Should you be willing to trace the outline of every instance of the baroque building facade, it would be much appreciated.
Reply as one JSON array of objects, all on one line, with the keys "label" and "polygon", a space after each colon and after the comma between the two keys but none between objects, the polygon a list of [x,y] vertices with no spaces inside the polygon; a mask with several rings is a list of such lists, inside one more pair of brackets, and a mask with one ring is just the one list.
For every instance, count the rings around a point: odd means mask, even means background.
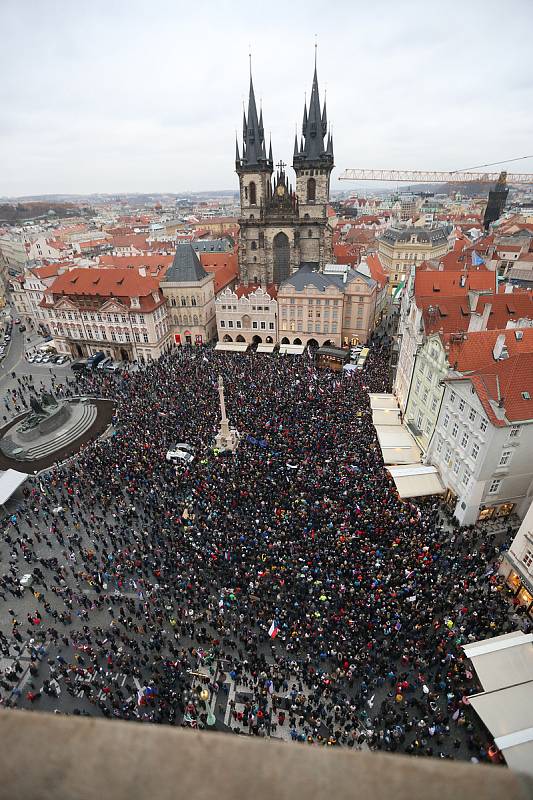
[{"label": "baroque building facade", "polygon": [[333,144],[328,128],[326,103],[321,109],[316,64],[315,67],[309,109],[304,105],[301,140],[295,135],[293,159],[293,167],[296,177],[295,189],[290,183],[282,160],[277,163],[275,177],[271,141],[267,153],[262,108],[258,116],[252,79],[250,75],[248,114],[243,113],[243,132],[242,155],[237,140],[235,166],[239,179],[241,212],[240,219],[239,266],[241,281],[248,284],[279,285],[304,263],[311,263],[317,271],[332,260],[332,229],[328,219],[328,208],[331,173],[334,167]]}]

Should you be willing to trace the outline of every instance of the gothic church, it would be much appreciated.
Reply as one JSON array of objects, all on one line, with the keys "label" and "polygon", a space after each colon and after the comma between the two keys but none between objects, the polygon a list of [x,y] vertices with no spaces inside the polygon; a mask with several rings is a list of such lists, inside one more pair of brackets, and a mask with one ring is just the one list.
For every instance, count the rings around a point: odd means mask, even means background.
[{"label": "gothic church", "polygon": [[239,177],[241,210],[240,220],[239,265],[241,281],[246,284],[279,285],[304,263],[312,264],[314,269],[321,270],[325,264],[332,261],[332,229],[328,222],[327,210],[330,190],[330,178],[334,165],[332,137],[328,130],[325,101],[321,111],[315,57],[315,67],[309,109],[305,102],[300,145],[296,134],[294,144],[293,167],[296,174],[296,190],[292,188],[285,171],[286,164],[280,161],[273,181],[274,166],[271,141],[267,156],[262,109],[258,117],[251,74],[247,117],[243,113],[243,133],[242,158],[236,142],[236,171]]}]

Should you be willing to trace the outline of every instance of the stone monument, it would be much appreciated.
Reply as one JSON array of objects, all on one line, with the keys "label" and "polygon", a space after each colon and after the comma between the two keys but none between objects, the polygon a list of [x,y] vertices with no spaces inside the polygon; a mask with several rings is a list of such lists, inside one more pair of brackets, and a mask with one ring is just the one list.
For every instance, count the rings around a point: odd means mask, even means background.
[{"label": "stone monument", "polygon": [[51,393],[43,392],[39,398],[31,396],[29,402],[31,410],[9,428],[0,441],[0,451],[9,458],[21,461],[32,461],[45,457],[71,444],[85,433],[95,422],[97,415],[96,407],[89,398],[56,399]]},{"label": "stone monument", "polygon": [[240,438],[240,434],[235,428],[231,428],[226,414],[224,394],[224,386],[222,376],[219,375],[218,382],[218,389],[220,401],[221,417],[220,428],[215,438],[214,447],[221,452],[234,452],[238,446]]}]

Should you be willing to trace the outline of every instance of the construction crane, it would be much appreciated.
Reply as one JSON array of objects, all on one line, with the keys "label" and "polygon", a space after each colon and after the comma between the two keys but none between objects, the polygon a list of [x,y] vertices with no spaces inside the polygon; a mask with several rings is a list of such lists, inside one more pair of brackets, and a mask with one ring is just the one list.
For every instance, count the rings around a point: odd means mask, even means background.
[{"label": "construction crane", "polygon": [[499,219],[504,210],[509,190],[506,182],[525,184],[533,184],[533,174],[521,173],[509,174],[505,171],[498,173],[477,173],[464,171],[440,172],[381,170],[348,169],[340,176],[339,180],[373,180],[416,183],[416,182],[445,183],[484,182],[495,183],[494,187],[490,190],[484,215],[483,224],[484,229],[488,230],[491,224]]},{"label": "construction crane", "polygon": [[496,183],[503,177],[508,183],[517,184],[533,184],[533,174],[527,173],[509,173],[505,172],[489,173],[462,172],[458,171],[452,172],[368,169],[346,169],[338,180],[364,181],[368,180],[415,183],[447,183],[480,182]]}]

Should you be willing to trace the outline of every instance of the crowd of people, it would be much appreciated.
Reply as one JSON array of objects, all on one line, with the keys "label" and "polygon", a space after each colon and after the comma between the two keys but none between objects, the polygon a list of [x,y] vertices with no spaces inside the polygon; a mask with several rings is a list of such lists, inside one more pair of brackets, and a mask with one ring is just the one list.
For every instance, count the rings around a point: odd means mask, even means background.
[{"label": "crowd of people", "polygon": [[[255,353],[227,354],[204,348],[178,350],[134,372],[117,375],[94,371],[55,387],[57,395],[87,393],[116,400],[112,434],[86,445],[76,457],[27,482],[24,503],[3,522],[1,601],[8,613],[0,635],[0,650],[15,657],[0,677],[1,704],[38,707],[46,694],[58,712],[102,714],[125,719],[209,727],[231,684],[238,690],[229,700],[229,730],[276,737],[283,728],[297,741],[488,761],[490,739],[468,704],[468,695],[480,688],[460,645],[515,628],[497,569],[499,548],[478,530],[454,527],[437,498],[401,501],[381,460],[367,393],[389,390],[389,352],[385,344],[372,347],[364,371],[347,375],[317,370],[309,355],[278,357]],[[218,374],[223,376],[228,417],[242,437],[235,453],[219,453],[212,447],[220,418],[217,387]],[[194,448],[194,462],[169,462],[165,455],[175,442],[186,442]],[[27,681],[20,687],[24,647],[30,660]],[[32,573],[32,590],[20,588],[20,575]]]}]

